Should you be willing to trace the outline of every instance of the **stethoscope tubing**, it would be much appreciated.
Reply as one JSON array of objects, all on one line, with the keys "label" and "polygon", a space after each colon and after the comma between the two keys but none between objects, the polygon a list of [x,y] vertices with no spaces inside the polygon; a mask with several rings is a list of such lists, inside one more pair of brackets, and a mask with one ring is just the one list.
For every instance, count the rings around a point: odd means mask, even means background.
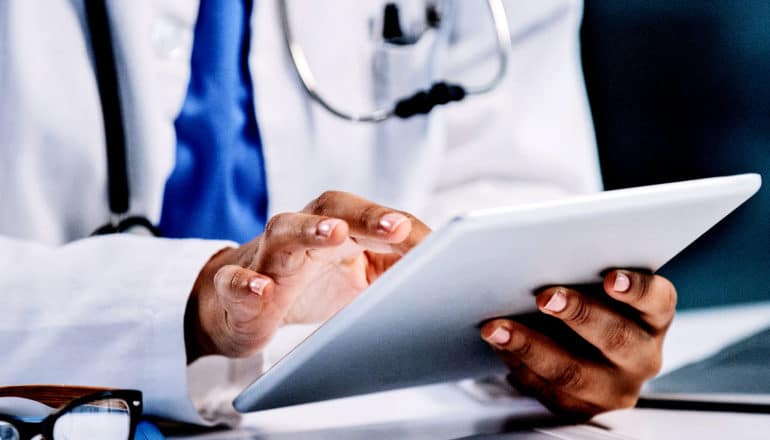
[{"label": "stethoscope tubing", "polygon": [[[99,235],[125,231],[136,226],[145,228],[157,237],[162,233],[145,217],[128,215],[130,208],[130,187],[128,177],[125,128],[123,119],[116,63],[108,14],[103,0],[85,0],[86,15],[95,61],[96,76],[104,124],[106,153],[108,173],[108,198],[111,215],[109,222],[97,228],[92,235]],[[377,109],[367,114],[354,114],[342,111],[333,105],[318,92],[317,83],[302,48],[294,38],[288,18],[287,0],[279,0],[279,9],[284,38],[296,72],[304,89],[310,98],[333,115],[349,121],[369,123],[381,122],[393,117],[406,117],[416,114],[427,114],[434,106],[461,100],[467,95],[477,95],[491,92],[502,82],[507,72],[512,44],[508,22],[502,0],[487,0],[488,5],[496,33],[499,64],[495,77],[486,84],[475,88],[466,88],[442,82],[436,83],[427,91],[419,91],[415,95],[401,99],[393,107]],[[399,104],[408,104],[418,109],[406,116],[399,109]],[[419,100],[427,97],[432,101],[427,104]]]},{"label": "stethoscope tubing", "polygon": [[[341,110],[334,105],[319,92],[317,82],[303,49],[294,36],[289,18],[287,0],[279,0],[278,5],[284,40],[295,71],[304,90],[311,99],[334,116],[351,122],[372,123],[382,122],[396,116],[407,117],[417,114],[429,112],[433,105],[427,111],[411,113],[407,116],[401,116],[396,110],[400,102],[411,100],[420,93],[425,94],[425,91],[419,91],[411,97],[404,97],[388,108],[379,108],[367,113],[354,113]],[[499,86],[507,74],[512,46],[510,28],[502,0],[487,0],[487,4],[492,21],[494,25],[497,44],[498,68],[494,77],[485,84],[475,87],[462,87],[462,95],[451,101],[459,101],[467,95],[479,95],[491,92]],[[439,84],[445,84],[442,80]],[[444,104],[445,102],[435,103]]]}]

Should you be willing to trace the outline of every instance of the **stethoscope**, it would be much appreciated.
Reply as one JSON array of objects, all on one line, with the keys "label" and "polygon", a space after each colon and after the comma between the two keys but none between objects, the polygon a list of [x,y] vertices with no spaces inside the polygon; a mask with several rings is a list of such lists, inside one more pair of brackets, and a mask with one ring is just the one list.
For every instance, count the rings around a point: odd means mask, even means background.
[{"label": "stethoscope", "polygon": [[[104,0],[85,0],[86,19],[91,38],[97,83],[103,118],[106,146],[109,209],[111,213],[110,221],[96,229],[91,235],[99,235],[124,232],[135,227],[142,227],[155,236],[161,236],[161,232],[146,216],[128,216],[130,205],[130,190],[128,175],[125,132],[111,30]],[[502,0],[486,0],[497,40],[498,71],[488,83],[474,87],[466,87],[441,80],[436,82],[428,90],[419,90],[413,94],[399,99],[390,108],[377,108],[369,113],[357,114],[341,110],[320,94],[315,77],[302,48],[293,36],[288,15],[287,0],[279,0],[280,19],[285,42],[295,70],[304,89],[310,98],[330,113],[346,121],[372,123],[381,122],[394,117],[403,118],[427,114],[437,106],[463,100],[467,96],[486,94],[497,88],[506,76],[512,44],[509,26]],[[441,20],[437,15],[433,20],[433,25],[438,25]]]},{"label": "stethoscope", "polygon": [[284,38],[295,70],[305,91],[311,99],[332,114],[347,121],[358,122],[381,122],[394,117],[405,118],[428,113],[437,106],[463,100],[466,96],[487,94],[497,88],[506,75],[512,46],[511,35],[508,22],[502,0],[488,0],[487,4],[495,32],[497,43],[498,69],[495,75],[488,83],[474,87],[466,87],[441,80],[436,82],[428,90],[419,90],[412,95],[398,99],[392,107],[376,109],[368,113],[357,114],[341,110],[320,94],[315,77],[302,48],[293,35],[288,14],[287,0],[279,0],[279,10]]}]

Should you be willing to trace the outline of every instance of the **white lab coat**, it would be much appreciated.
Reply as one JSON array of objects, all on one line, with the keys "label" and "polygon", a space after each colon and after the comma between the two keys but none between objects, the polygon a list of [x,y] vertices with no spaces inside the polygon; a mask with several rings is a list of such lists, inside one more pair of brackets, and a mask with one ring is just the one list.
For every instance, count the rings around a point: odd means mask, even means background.
[{"label": "white lab coat", "polygon": [[[146,412],[193,422],[201,422],[188,397],[182,323],[187,296],[200,267],[226,243],[200,240],[166,240],[132,236],[85,238],[108,219],[104,135],[89,39],[81,0],[7,0],[0,3],[0,277],[0,344],[5,358],[0,367],[0,384],[63,383],[139,388],[145,392]],[[421,215],[435,225],[457,211],[600,190],[598,164],[579,59],[578,34],[583,2],[576,0],[506,0],[514,47],[507,77],[492,94],[470,98],[424,117],[374,124],[354,124],[337,119],[309,100],[299,85],[283,41],[275,0],[256,0],[251,26],[250,66],[255,90],[255,104],[265,157],[270,214],[298,210],[325,189],[343,189]],[[414,46],[392,46],[372,39],[384,1],[339,0],[311,1],[291,0],[289,6],[293,29],[308,57],[322,93],[338,107],[360,112],[412,93],[439,77],[465,84],[481,84],[495,73],[496,64],[493,28],[484,1],[458,0],[458,20],[441,32],[429,31]],[[165,182],[174,165],[175,139],[173,123],[186,93],[197,2],[190,0],[108,0],[127,137],[132,212],[158,221]],[[416,1],[402,7],[404,24],[421,15]]]}]

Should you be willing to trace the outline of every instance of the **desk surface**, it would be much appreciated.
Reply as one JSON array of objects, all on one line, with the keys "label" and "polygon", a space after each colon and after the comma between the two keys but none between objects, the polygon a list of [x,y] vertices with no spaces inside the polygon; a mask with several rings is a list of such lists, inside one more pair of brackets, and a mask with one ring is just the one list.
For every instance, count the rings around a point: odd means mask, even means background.
[{"label": "desk surface", "polygon": [[[636,409],[613,412],[596,417],[593,424],[574,426],[548,427],[548,412],[536,402],[523,397],[491,393],[469,382],[458,384],[445,384],[387,392],[249,414],[244,416],[243,429],[191,437],[199,440],[216,439],[317,439],[327,438],[412,439],[459,438],[487,434],[482,438],[640,439],[723,438],[728,437],[766,439],[770,430],[770,416],[763,415]],[[679,313],[672,326],[664,348],[663,373],[713,353],[723,347],[770,325],[770,302]],[[500,432],[510,433],[488,436]],[[542,426],[533,431],[532,426]]]}]

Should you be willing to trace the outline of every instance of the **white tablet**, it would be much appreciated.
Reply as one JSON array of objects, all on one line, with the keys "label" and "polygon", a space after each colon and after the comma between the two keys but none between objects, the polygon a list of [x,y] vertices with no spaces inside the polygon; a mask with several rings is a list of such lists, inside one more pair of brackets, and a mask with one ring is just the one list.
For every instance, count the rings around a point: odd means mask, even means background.
[{"label": "white tablet", "polygon": [[248,387],[233,401],[237,410],[247,412],[409,386],[484,376],[504,372],[504,367],[487,344],[480,339],[478,324],[491,318],[536,311],[533,291],[544,286],[600,282],[602,271],[612,267],[643,268],[655,271],[754,194],[760,188],[761,178],[756,173],[612,191],[551,202],[467,213],[458,217],[429,236],[360,295]]}]

